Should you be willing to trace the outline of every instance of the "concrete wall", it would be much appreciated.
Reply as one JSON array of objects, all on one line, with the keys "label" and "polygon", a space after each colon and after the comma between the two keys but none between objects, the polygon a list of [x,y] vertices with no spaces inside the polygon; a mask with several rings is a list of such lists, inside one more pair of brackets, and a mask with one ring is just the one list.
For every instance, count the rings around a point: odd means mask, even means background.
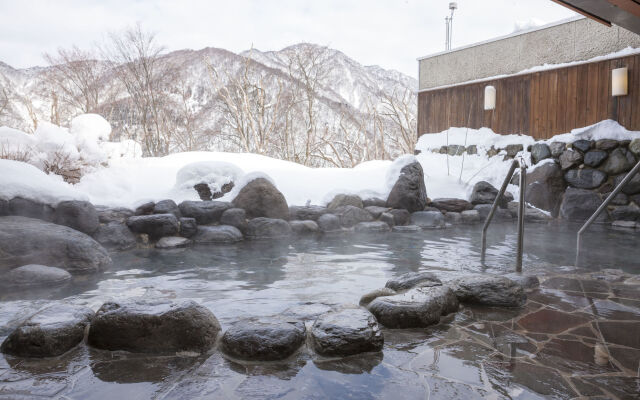
[{"label": "concrete wall", "polygon": [[640,36],[617,26],[608,27],[592,20],[584,18],[579,18],[562,23],[527,31],[502,38],[419,59],[419,89],[426,89],[499,75],[516,73],[532,67],[544,64],[556,64],[574,61],[581,61],[618,51],[630,46],[635,48],[640,47]]}]

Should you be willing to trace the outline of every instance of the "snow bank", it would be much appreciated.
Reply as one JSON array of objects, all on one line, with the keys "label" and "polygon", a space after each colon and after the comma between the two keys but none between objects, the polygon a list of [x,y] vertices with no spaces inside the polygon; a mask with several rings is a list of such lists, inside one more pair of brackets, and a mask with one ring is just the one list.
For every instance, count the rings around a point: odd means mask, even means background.
[{"label": "snow bank", "polygon": [[48,175],[32,165],[22,162],[0,159],[0,199],[8,200],[17,197],[25,198],[49,204],[55,205],[61,201],[70,200],[87,200],[88,196],[70,185],[64,182],[61,177],[53,175]]},{"label": "snow bank", "polygon": [[621,125],[617,121],[611,120],[602,120],[604,121],[582,128],[574,129],[569,133],[557,135],[545,141],[546,143],[557,142],[561,142],[568,143],[583,139],[586,140],[600,140],[604,139],[623,140],[631,140],[640,138],[640,131],[630,131]]},{"label": "snow bank", "polygon": [[536,142],[531,136],[518,134],[512,134],[504,135],[494,133],[490,128],[483,128],[477,129],[453,127],[448,130],[443,131],[439,133],[422,134],[417,142],[416,149],[422,152],[429,152],[435,150],[439,150],[442,146],[453,145],[451,144],[468,146],[476,145],[479,151],[482,150],[486,151],[492,147],[499,148],[503,148],[510,144],[522,144],[524,149]]}]

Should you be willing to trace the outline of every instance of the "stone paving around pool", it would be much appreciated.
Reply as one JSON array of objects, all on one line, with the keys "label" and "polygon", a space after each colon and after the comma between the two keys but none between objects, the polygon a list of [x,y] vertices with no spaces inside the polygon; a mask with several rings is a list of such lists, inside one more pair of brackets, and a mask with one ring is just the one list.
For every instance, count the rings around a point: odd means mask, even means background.
[{"label": "stone paving around pool", "polygon": [[442,317],[440,323],[427,328],[409,329],[383,329],[385,342],[383,351],[338,358],[319,356],[305,346],[286,360],[275,362],[246,362],[228,358],[218,351],[199,356],[185,354],[156,356],[107,351],[81,346],[59,357],[47,359],[0,358],[0,399],[31,398],[35,396],[66,398],[90,398],[100,392],[100,385],[106,385],[102,395],[116,389],[110,383],[146,384],[131,392],[142,398],[270,398],[395,397],[400,393],[406,398],[447,398],[550,398],[633,399],[640,394],[640,279],[618,271],[607,270],[598,272],[579,271],[572,274],[542,277],[540,287],[528,291],[528,300],[522,308],[505,308],[464,305],[457,313]]}]

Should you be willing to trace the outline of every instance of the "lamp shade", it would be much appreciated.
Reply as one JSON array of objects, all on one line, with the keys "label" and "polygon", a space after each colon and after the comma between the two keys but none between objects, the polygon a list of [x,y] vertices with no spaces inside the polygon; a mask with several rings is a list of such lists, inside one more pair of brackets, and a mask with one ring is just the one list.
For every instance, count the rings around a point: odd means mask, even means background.
[{"label": "lamp shade", "polygon": [[484,99],[484,110],[494,110],[496,105],[496,90],[494,86],[486,86],[485,88]]},{"label": "lamp shade", "polygon": [[626,66],[621,68],[613,69],[612,72],[612,85],[611,83],[612,91],[612,96],[623,96],[628,94],[628,70]]}]

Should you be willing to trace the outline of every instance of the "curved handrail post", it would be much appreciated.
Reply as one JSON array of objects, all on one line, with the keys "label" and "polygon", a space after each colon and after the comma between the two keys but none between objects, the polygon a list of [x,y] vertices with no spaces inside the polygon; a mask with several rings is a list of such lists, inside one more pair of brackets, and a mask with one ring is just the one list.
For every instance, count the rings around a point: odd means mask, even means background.
[{"label": "curved handrail post", "polygon": [[627,175],[623,179],[610,194],[592,215],[584,224],[578,232],[577,234],[576,251],[575,267],[577,268],[579,264],[581,241],[581,237],[584,232],[597,218],[613,199],[624,187],[640,170],[640,160]]},{"label": "curved handrail post", "polygon": [[525,201],[526,179],[526,171],[527,167],[524,160],[520,159],[519,163],[520,163],[519,191],[518,218],[518,240],[517,249],[516,272],[522,272],[523,249],[524,239],[524,229],[525,209],[526,205]]}]

